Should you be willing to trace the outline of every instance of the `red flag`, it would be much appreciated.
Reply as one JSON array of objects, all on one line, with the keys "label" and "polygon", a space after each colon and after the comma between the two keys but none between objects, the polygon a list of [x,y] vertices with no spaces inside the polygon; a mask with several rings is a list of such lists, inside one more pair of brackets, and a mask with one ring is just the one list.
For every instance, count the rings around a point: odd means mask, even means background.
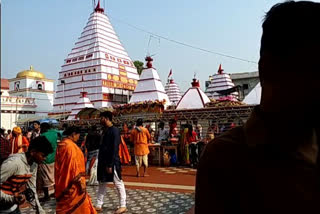
[{"label": "red flag", "polygon": [[172,74],[172,70],[171,68],[168,76],[168,79]]},{"label": "red flag", "polygon": [[221,63],[218,70],[218,74],[223,74],[224,69],[222,69]]}]

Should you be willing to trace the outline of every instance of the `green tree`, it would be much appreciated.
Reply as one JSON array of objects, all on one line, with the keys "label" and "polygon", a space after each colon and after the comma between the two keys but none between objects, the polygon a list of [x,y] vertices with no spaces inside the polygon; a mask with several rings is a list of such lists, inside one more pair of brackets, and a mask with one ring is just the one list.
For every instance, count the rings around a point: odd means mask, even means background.
[{"label": "green tree", "polygon": [[141,75],[143,68],[144,63],[140,61],[137,60],[133,62],[136,68],[139,75]]}]

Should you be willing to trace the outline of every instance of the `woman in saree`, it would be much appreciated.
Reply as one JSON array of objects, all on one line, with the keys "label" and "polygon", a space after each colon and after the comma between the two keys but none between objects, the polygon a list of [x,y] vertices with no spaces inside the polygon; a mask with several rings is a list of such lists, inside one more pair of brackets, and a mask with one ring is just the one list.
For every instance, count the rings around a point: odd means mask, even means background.
[{"label": "woman in saree", "polygon": [[92,204],[91,199],[86,190],[85,167],[84,155],[80,148],[75,144],[79,139],[80,133],[80,129],[77,127],[71,126],[63,133],[66,137],[62,141],[58,143],[56,154],[55,169],[55,178],[56,188],[55,192],[56,198],[56,214],[82,214],[84,213],[89,214],[95,214],[96,212]]}]

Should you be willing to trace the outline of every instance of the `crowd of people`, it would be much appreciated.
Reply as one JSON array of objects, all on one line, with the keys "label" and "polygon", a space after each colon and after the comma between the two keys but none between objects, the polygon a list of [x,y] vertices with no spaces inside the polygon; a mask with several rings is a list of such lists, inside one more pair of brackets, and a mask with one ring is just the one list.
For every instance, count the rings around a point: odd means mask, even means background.
[{"label": "crowd of people", "polygon": [[[21,212],[19,206],[28,202],[36,211],[36,213],[46,213],[41,206],[53,196],[56,200],[56,213],[94,213],[102,211],[103,198],[106,194],[106,182],[114,182],[115,186],[119,193],[120,199],[120,206],[114,213],[123,213],[127,211],[126,204],[126,193],[121,174],[121,165],[119,151],[121,147],[121,138],[119,129],[112,125],[112,112],[104,112],[100,114],[103,130],[102,134],[98,131],[96,126],[91,127],[87,134],[82,127],[63,125],[62,130],[58,130],[47,123],[40,123],[36,121],[32,124],[32,128],[28,128],[24,131],[19,127],[14,127],[12,131],[1,129],[1,151],[0,156],[1,160],[0,191],[0,213],[7,213],[16,214]],[[97,172],[96,181],[99,185],[98,195],[96,205],[94,206],[86,190],[86,177],[92,167],[92,163],[96,164]],[[55,193],[50,194],[51,190]],[[40,194],[44,196],[39,198]],[[124,145],[123,149],[127,149]]]},{"label": "crowd of people", "polygon": [[[189,164],[188,159],[188,145],[197,141],[200,133],[193,131],[192,125],[184,125],[180,134],[177,130],[175,120],[170,121],[170,130],[166,129],[163,122],[159,123],[157,132],[151,128],[150,124],[143,125],[143,119],[138,119],[134,125],[129,127],[127,123],[123,124],[121,131],[112,124],[112,112],[101,112],[100,117],[101,130],[95,125],[88,128],[64,125],[59,130],[48,123],[33,122],[31,126],[26,128],[14,127],[12,131],[1,129],[0,157],[1,163],[1,177],[0,188],[1,192],[0,203],[0,212],[13,213],[19,213],[19,206],[27,200],[38,213],[45,213],[40,203],[45,203],[52,197],[56,198],[56,213],[93,213],[102,211],[103,199],[106,194],[107,182],[113,182],[119,194],[120,208],[116,210],[116,214],[126,212],[126,193],[121,174],[121,164],[136,164],[136,177],[148,176],[148,166],[149,144],[160,144],[181,143],[181,159],[185,164]],[[86,176],[90,177],[88,185],[98,185],[97,201],[95,206],[92,205],[91,199],[86,190]],[[143,174],[139,171],[143,165]],[[15,190],[9,189],[15,187]],[[19,180],[19,184],[15,183]]]},{"label": "crowd of people", "polygon": [[[34,121],[31,126],[26,128],[14,127],[12,131],[1,129],[0,157],[1,163],[1,179],[0,188],[1,192],[0,203],[0,212],[13,213],[19,213],[19,206],[27,200],[36,209],[37,213],[45,213],[41,205],[55,196],[57,213],[93,213],[102,211],[103,199],[106,194],[107,182],[113,182],[119,194],[120,207],[115,213],[126,213],[126,193],[121,174],[121,164],[136,164],[136,177],[149,176],[148,169],[150,152],[149,148],[150,144],[179,145],[179,151],[181,158],[170,157],[181,164],[190,165],[189,157],[194,155],[191,148],[201,139],[202,131],[197,124],[194,129],[190,123],[182,126],[179,133],[176,120],[171,120],[167,130],[163,121],[159,123],[156,131],[151,128],[150,124],[144,124],[143,119],[138,119],[134,125],[122,124],[120,130],[112,124],[112,113],[107,111],[100,114],[100,126],[94,125],[88,128],[64,124],[59,128],[47,123],[41,123]],[[93,206],[90,197],[86,191],[86,185],[98,185],[97,203]],[[23,177],[15,192],[5,188],[15,186],[19,176]],[[30,197],[24,197],[27,189]],[[24,163],[25,167],[21,168],[20,162]],[[139,171],[143,166],[143,173]],[[85,181],[89,176],[89,183]]]}]

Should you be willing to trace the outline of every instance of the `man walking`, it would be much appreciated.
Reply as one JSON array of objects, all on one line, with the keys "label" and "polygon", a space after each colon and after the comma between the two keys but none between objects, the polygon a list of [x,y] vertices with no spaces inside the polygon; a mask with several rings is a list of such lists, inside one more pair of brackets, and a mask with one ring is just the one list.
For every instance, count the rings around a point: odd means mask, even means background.
[{"label": "man walking", "polygon": [[114,212],[117,214],[125,213],[127,211],[126,204],[126,193],[124,184],[122,180],[121,173],[121,164],[119,156],[120,134],[119,129],[113,126],[112,121],[112,112],[108,111],[100,113],[100,120],[101,124],[105,129],[102,135],[98,158],[98,171],[97,173],[99,184],[96,209],[98,212],[102,211],[102,208],[104,196],[106,194],[107,182],[113,182],[117,190],[120,197],[120,208]]},{"label": "man walking", "polygon": [[150,143],[151,137],[149,131],[145,128],[143,126],[143,119],[139,118],[136,123],[136,127],[132,130],[131,135],[131,141],[134,142],[134,149],[136,166],[137,174],[136,176],[139,177],[140,175],[140,168],[142,165],[142,161],[144,165],[144,176],[149,176],[147,172],[148,164],[148,155],[150,152],[148,146],[149,141]]},{"label": "man walking", "polygon": [[33,139],[39,136],[40,136],[41,132],[40,134],[40,122],[38,121],[34,121],[33,124],[34,130],[32,132],[31,139]]}]

